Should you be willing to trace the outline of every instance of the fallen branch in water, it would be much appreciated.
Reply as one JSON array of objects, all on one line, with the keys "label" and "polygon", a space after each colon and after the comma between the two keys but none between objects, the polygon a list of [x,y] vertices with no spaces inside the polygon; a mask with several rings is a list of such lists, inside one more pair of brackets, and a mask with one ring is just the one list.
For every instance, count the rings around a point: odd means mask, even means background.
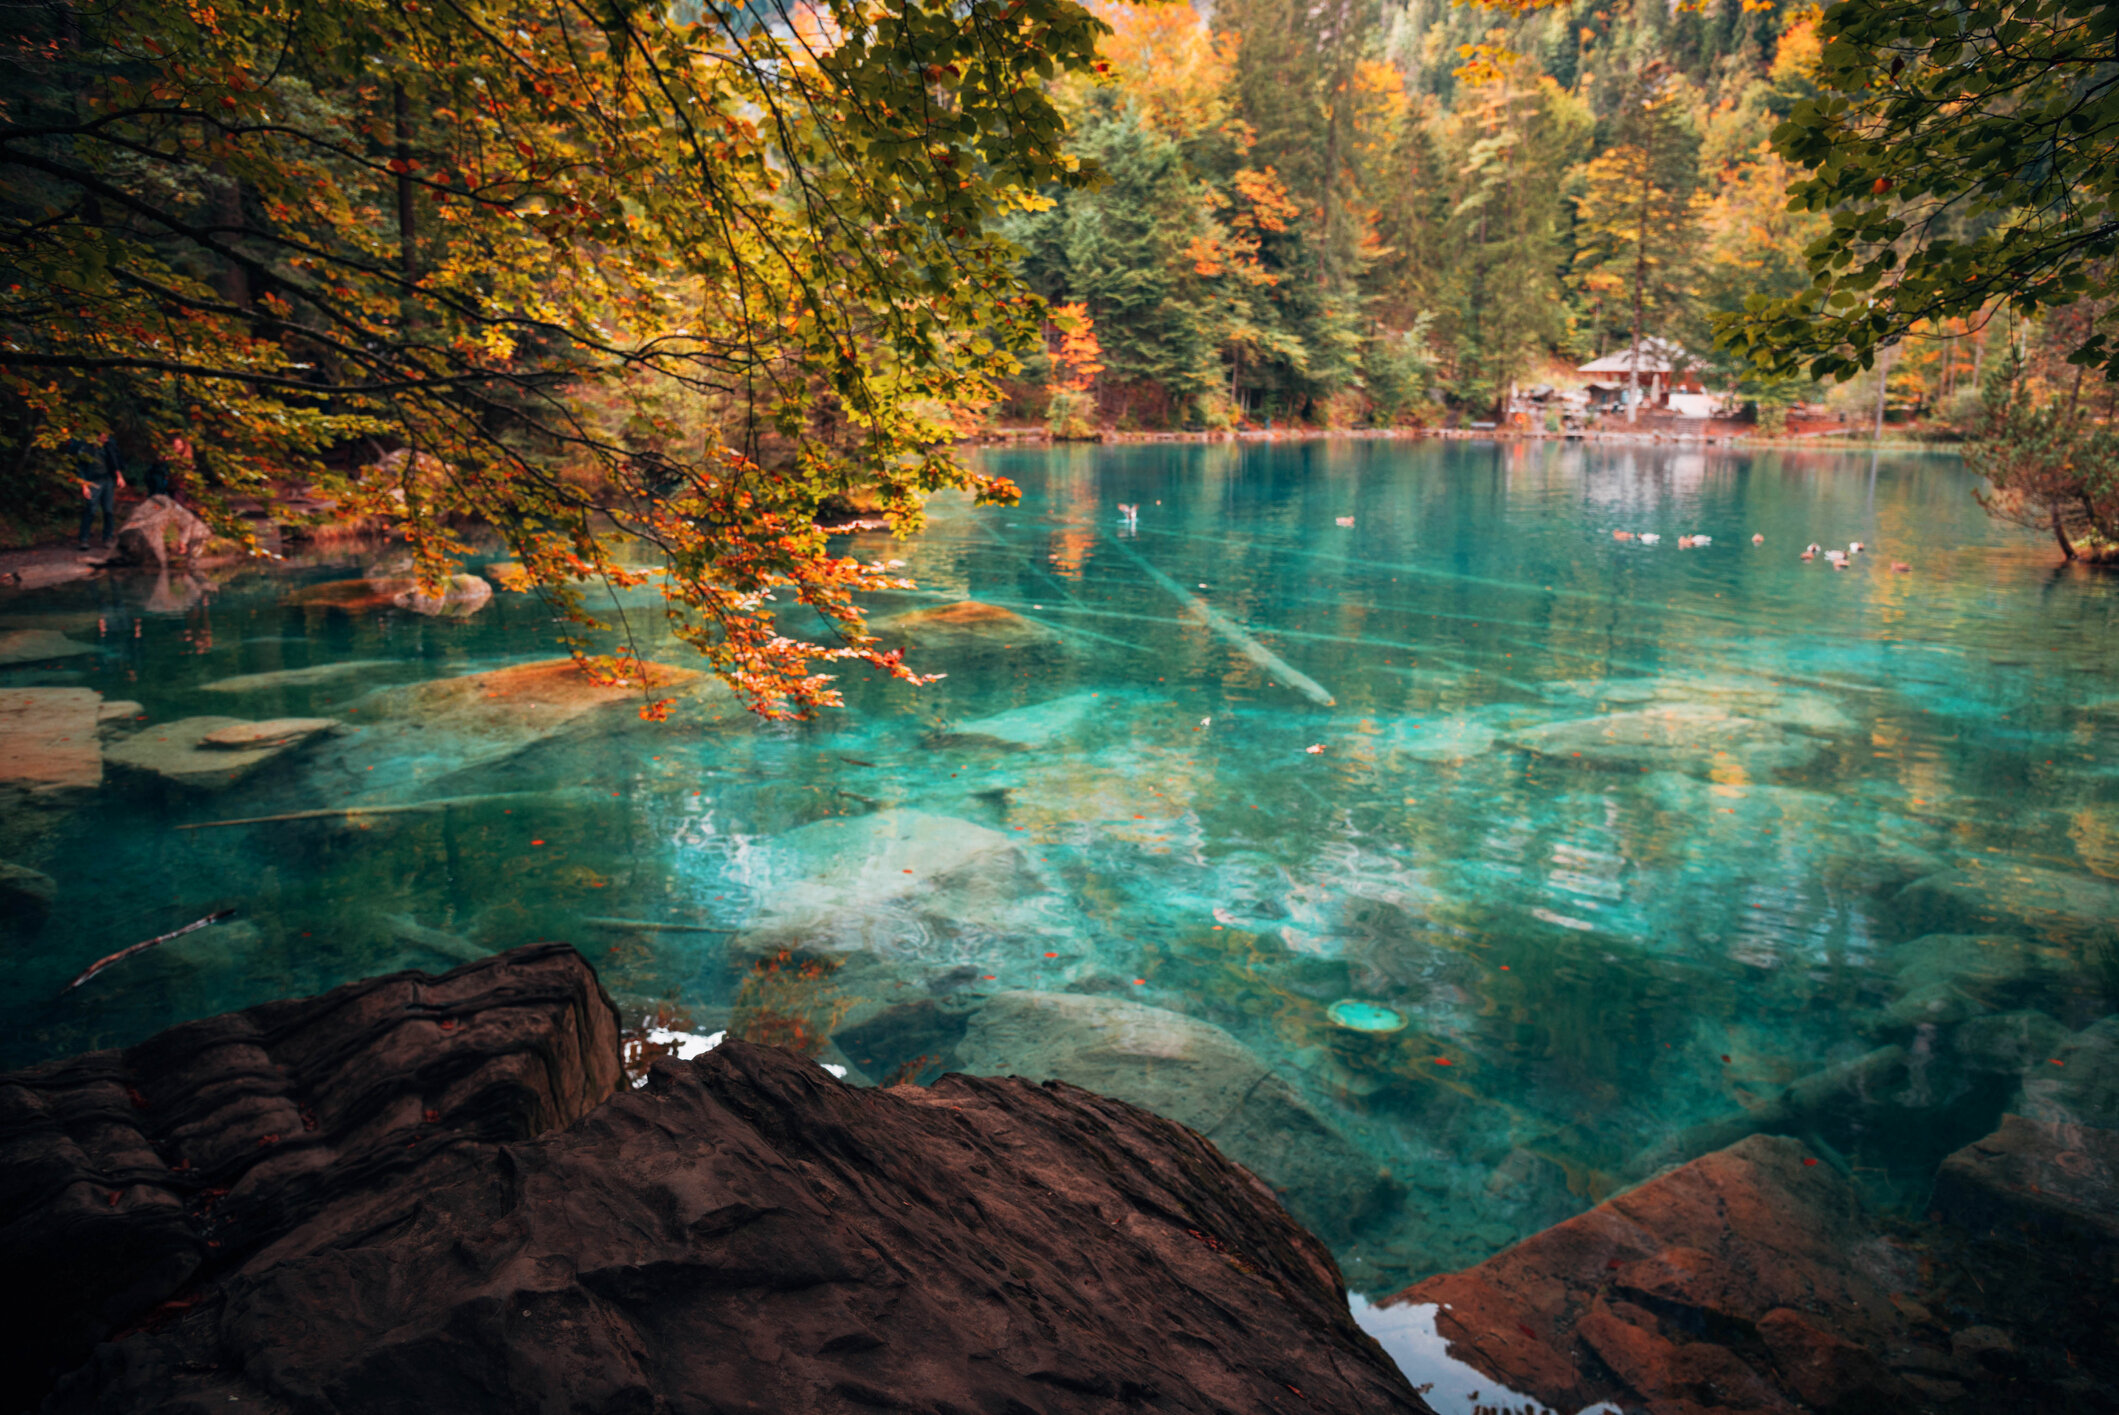
[{"label": "fallen branch in water", "polygon": [[329,818],[357,815],[382,815],[439,811],[451,807],[533,798],[548,798],[548,793],[495,793],[444,798],[409,803],[310,809],[263,816],[178,824],[173,830],[192,830]]},{"label": "fallen branch in water", "polygon": [[107,968],[137,953],[228,919],[238,912],[233,908],[218,911],[181,928],[123,949],[96,961],[72,981],[62,993],[79,987]]}]

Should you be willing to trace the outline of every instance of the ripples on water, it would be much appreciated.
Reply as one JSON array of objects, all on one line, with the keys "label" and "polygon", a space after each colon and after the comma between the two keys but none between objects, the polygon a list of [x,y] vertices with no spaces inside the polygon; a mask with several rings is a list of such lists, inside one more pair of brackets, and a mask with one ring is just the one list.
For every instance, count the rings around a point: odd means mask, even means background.
[{"label": "ripples on water", "polygon": [[[1922,934],[2017,932],[2038,956],[1979,1005],[2033,1007],[2079,1028],[2109,1010],[2113,948],[2094,913],[2119,873],[2119,579],[2053,570],[2051,547],[1984,520],[1955,459],[1322,442],[1279,447],[1137,447],[993,455],[1026,492],[1020,508],[978,513],[946,498],[917,542],[857,537],[853,554],[903,557],[924,590],[876,605],[880,615],[970,595],[1057,629],[1058,651],[922,664],[950,676],[922,693],[855,681],[849,710],[808,726],[757,725],[706,696],[657,728],[619,709],[532,743],[470,741],[448,724],[345,739],[208,800],[104,792],[47,845],[62,895],[50,927],[13,959],[3,1049],[8,1065],[134,1039],[188,1017],[551,936],[580,943],[630,1012],[662,1002],[710,1031],[775,947],[849,957],[824,1024],[867,1025],[882,1004],[962,1018],[997,990],[1068,991],[1170,1009],[1227,1029],[1396,1186],[1396,1200],[1336,1242],[1353,1284],[1371,1291],[1475,1260],[1597,1199],[1803,1078],[1895,1043],[1915,1048],[1910,1090],[1775,1114],[1852,1172],[1880,1204],[1917,1204],[1940,1154],[1992,1128],[2008,1086],[1929,1054],[1903,1007]],[[234,575],[200,605],[130,580],[18,598],[0,612],[98,644],[95,659],[12,672],[0,683],[75,682],[142,703],[151,722],[206,713],[344,715],[393,685],[550,655],[556,628],[532,599],[506,595],[468,624],[286,604],[289,584],[358,574],[358,563]],[[2072,914],[2021,920],[1979,892],[1932,886],[1966,863],[2077,891]],[[52,997],[90,958],[232,903],[242,918],[126,964],[61,1002]],[[180,832],[182,823],[438,796],[491,797],[442,811]],[[1133,552],[1333,696],[1321,706],[1239,651],[1119,546]],[[846,1058],[875,1078],[949,1063],[943,1050],[871,1026]],[[379,660],[339,679],[228,695],[205,683],[341,660]],[[1351,1031],[1326,1014],[1347,999],[1401,1014],[1399,1030]],[[1870,545],[1851,571],[1796,559],[1805,543]],[[1660,545],[1614,541],[1613,529],[1659,532]]]}]

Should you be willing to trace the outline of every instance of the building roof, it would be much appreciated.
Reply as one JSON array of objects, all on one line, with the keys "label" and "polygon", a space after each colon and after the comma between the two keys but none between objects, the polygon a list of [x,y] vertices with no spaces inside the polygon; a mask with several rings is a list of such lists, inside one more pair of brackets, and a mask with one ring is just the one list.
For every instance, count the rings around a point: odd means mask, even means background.
[{"label": "building roof", "polygon": [[[1666,373],[1690,361],[1685,351],[1674,342],[1654,337],[1645,337],[1640,341],[1638,371],[1643,374]],[[1630,345],[1579,367],[1580,373],[1625,373],[1634,368],[1634,350]]]}]

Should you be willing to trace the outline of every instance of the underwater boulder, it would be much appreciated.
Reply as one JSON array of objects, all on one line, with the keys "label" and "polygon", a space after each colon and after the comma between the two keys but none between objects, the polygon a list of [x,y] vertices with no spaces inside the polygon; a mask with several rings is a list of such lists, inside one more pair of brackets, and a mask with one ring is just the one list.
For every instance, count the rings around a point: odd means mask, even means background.
[{"label": "underwater boulder", "polygon": [[2119,915],[2119,885],[2095,876],[2039,868],[1998,855],[1961,861],[1957,866],[1915,881],[1896,896],[1895,909],[1900,929],[1908,935],[1984,930],[2006,930],[2060,946],[2100,946],[2112,938]]},{"label": "underwater boulder", "polygon": [[870,630],[884,643],[916,651],[926,662],[926,670],[1002,657],[1033,657],[1057,653],[1062,640],[1056,631],[1007,609],[971,599],[955,603],[905,612],[873,623]]},{"label": "underwater boulder", "polygon": [[1555,761],[1605,769],[1697,772],[1732,766],[1755,774],[1794,768],[1813,760],[1825,747],[1818,739],[1796,734],[1763,719],[1747,717],[1711,703],[1674,703],[1593,717],[1565,720],[1517,731],[1505,739],[1509,744]]},{"label": "underwater boulder", "polygon": [[345,679],[371,676],[377,671],[400,667],[398,660],[346,660],[297,668],[245,674],[202,684],[203,690],[220,693],[267,692],[310,687]]},{"label": "underwater boulder", "polygon": [[2023,1086],[2020,1101],[2024,1114],[2041,1121],[2084,1124],[2119,1130],[2119,1015],[2109,1016],[2085,1028],[2059,1044],[2042,1065],[2033,1059]]},{"label": "underwater boulder", "polygon": [[91,689],[67,687],[0,688],[0,783],[40,794],[94,789],[102,783],[102,755],[98,727],[100,694]]},{"label": "underwater boulder", "polygon": [[197,792],[214,792],[233,786],[265,764],[338,727],[336,719],[276,719],[260,723],[232,717],[208,715],[155,724],[105,747],[104,761],[121,775]]},{"label": "underwater boulder", "polygon": [[2073,1037],[2067,1027],[2043,1012],[2024,1010],[1976,1017],[1957,1026],[1951,1036],[1952,1050],[1969,1070],[1994,1074],[2035,1076],[2038,1068],[2047,1066]]},{"label": "underwater boulder", "polygon": [[97,722],[99,737],[106,742],[137,730],[146,716],[143,704],[133,700],[106,700],[97,707]]},{"label": "underwater boulder", "polygon": [[53,661],[96,652],[93,646],[77,642],[56,631],[45,629],[15,629],[0,632],[0,667]]},{"label": "underwater boulder", "polygon": [[56,900],[57,886],[52,877],[42,872],[14,862],[0,860],[0,927],[19,937],[32,936],[43,928]]},{"label": "underwater boulder", "polygon": [[960,964],[995,936],[1026,932],[1045,923],[1035,906],[1046,890],[1014,837],[973,821],[911,809],[892,809],[821,819],[780,834],[763,845],[757,864],[762,906],[731,946],[731,956],[762,955],[790,947],[830,957],[863,954],[893,963]]},{"label": "underwater boulder", "polygon": [[467,617],[485,607],[492,597],[492,585],[475,574],[457,573],[445,581],[439,594],[431,594],[417,585],[392,596],[390,602],[398,608],[433,617]]},{"label": "underwater boulder", "polygon": [[409,576],[398,577],[341,579],[303,586],[286,594],[281,601],[288,606],[309,609],[326,609],[355,613],[390,605],[398,595],[417,588],[417,580]]},{"label": "underwater boulder", "polygon": [[1982,1013],[2001,1011],[2061,989],[2071,981],[2076,971],[2072,957],[2062,950],[2008,935],[1933,934],[1912,940],[1895,950],[1890,961],[1895,973],[1892,999],[1882,1015],[1888,1025],[1951,1024]]},{"label": "underwater boulder", "polygon": [[1451,764],[1463,762],[1491,750],[1500,734],[1493,725],[1469,714],[1461,713],[1442,717],[1401,719],[1385,730],[1384,749],[1396,755],[1416,760]]},{"label": "underwater boulder", "polygon": [[1344,1239],[1367,1218],[1389,1205],[1397,1195],[1375,1160],[1361,1153],[1265,1063],[1223,1028],[1180,1013],[1112,997],[1031,991],[998,992],[971,1014],[956,1052],[956,1065],[974,1075],[1018,1075],[1030,1080],[1058,1079],[1131,1102],[1195,1129],[1274,1186],[1297,1215],[1328,1236]]},{"label": "underwater boulder", "polygon": [[[315,759],[320,775],[342,770],[363,784],[362,797],[393,794],[411,781],[428,788],[461,771],[498,762],[543,742],[601,723],[640,725],[624,708],[638,709],[644,699],[641,687],[600,682],[571,658],[556,658],[375,690],[343,708],[352,732],[332,743]],[[696,671],[653,663],[646,665],[651,689],[684,698],[721,686]]]},{"label": "underwater boulder", "polygon": [[97,719],[101,696],[90,689],[64,687],[0,689],[0,857],[37,857],[50,833],[103,783],[103,761]]},{"label": "underwater boulder", "polygon": [[[1930,1205],[1945,1219],[1977,1234],[2005,1234],[2017,1243],[2029,1239],[2067,1253],[2065,1282],[2083,1308],[2097,1307],[2093,1274],[2107,1269],[2119,1248],[2119,1130],[2008,1114],[1995,1132],[1953,1153],[1941,1164]],[[2099,1333],[2090,1337],[2094,1345],[2110,1345]]]},{"label": "underwater boulder", "polygon": [[1084,691],[972,720],[955,723],[929,739],[928,745],[939,748],[981,748],[991,750],[1028,750],[1048,747],[1112,705],[1113,700],[1097,693]]}]

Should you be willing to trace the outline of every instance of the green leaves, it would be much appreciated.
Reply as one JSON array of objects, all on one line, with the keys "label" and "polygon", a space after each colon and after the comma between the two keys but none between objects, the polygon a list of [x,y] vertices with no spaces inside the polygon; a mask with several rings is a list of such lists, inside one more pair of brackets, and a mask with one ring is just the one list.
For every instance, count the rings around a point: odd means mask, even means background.
[{"label": "green leaves", "polygon": [[[1987,0],[1937,10],[1915,0],[1843,0],[1824,11],[1819,79],[1829,98],[1798,103],[1772,137],[1777,151],[1814,174],[1791,189],[1791,207],[1833,211],[1832,230],[1806,254],[1815,284],[1809,292],[1718,318],[1717,338],[1769,370],[1789,372],[1804,363],[1845,373],[1922,322],[1976,315],[2002,301],[2024,312],[2113,293],[2109,256],[2119,239],[2119,64],[2111,56],[2112,8],[2055,0],[2010,5]],[[2119,377],[2107,344],[2083,343],[2084,363]]]},{"label": "green leaves", "polygon": [[[870,485],[908,526],[922,493],[957,485],[991,501],[1007,491],[949,456],[951,413],[992,397],[991,373],[1038,334],[1039,305],[1018,299],[1009,249],[983,222],[1042,187],[1089,179],[1059,145],[1065,126],[1029,69],[1083,70],[1103,25],[1072,0],[899,0],[890,6],[704,3],[679,21],[630,0],[462,0],[450,5],[207,8],[196,0],[125,0],[14,47],[0,147],[0,384],[54,430],[128,414],[142,442],[187,429],[221,491],[263,494],[310,479],[350,510],[387,517],[435,565],[447,558],[457,518],[489,520],[558,601],[579,613],[578,584],[638,578],[623,538],[660,554],[672,622],[761,710],[802,712],[835,700],[820,664],[851,656],[880,664],[850,597],[884,573],[831,560],[807,520],[824,494]],[[756,595],[786,585],[835,628],[828,644],[786,639]],[[414,447],[397,478],[344,468]],[[20,22],[56,26],[57,11],[29,11]]]}]

